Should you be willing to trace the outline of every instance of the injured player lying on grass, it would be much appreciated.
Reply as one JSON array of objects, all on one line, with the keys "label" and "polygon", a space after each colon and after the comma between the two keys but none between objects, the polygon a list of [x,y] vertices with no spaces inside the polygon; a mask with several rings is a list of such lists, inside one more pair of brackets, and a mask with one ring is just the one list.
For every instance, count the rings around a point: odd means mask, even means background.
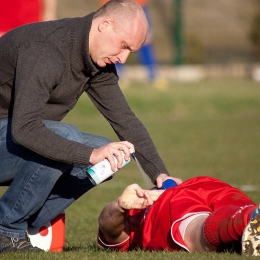
[{"label": "injured player lying on grass", "polygon": [[127,251],[139,248],[139,249],[160,251],[165,250],[171,251],[204,252],[228,252],[241,253],[249,255],[260,255],[260,218],[258,205],[252,201],[249,197],[240,190],[225,183],[217,179],[209,177],[196,177],[186,181],[175,187],[171,187],[164,190],[143,190],[139,185],[135,184],[128,186],[118,198],[104,207],[99,217],[99,222],[98,243],[102,246],[114,250],[123,251]]}]

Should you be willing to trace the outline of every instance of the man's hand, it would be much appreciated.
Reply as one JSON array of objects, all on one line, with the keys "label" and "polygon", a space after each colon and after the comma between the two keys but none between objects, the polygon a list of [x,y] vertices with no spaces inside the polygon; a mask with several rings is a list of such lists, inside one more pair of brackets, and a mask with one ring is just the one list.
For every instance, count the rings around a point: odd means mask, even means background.
[{"label": "man's hand", "polygon": [[118,199],[118,203],[121,208],[129,210],[132,209],[141,209],[153,204],[159,197],[164,191],[162,190],[143,190],[140,186],[136,184],[132,184],[125,189],[122,194]]},{"label": "man's hand", "polygon": [[175,181],[178,185],[182,183],[183,181],[179,178],[171,177],[166,174],[163,173],[159,175],[156,180],[156,184],[158,188],[161,188],[164,181],[168,179],[171,179]]},{"label": "man's hand", "polygon": [[[99,148],[93,150],[92,154],[91,154],[89,162],[92,164],[95,164],[102,161],[106,158],[108,160],[111,166],[112,171],[116,171],[117,168],[120,169],[123,163],[123,160],[128,160],[131,155],[129,148],[130,149],[131,149],[133,153],[135,151],[134,146],[133,144],[127,141],[123,141],[121,142],[113,142]],[[118,163],[116,166],[116,163],[114,159],[114,155],[116,158]],[[123,159],[123,157],[121,151],[123,151],[125,155]]]}]

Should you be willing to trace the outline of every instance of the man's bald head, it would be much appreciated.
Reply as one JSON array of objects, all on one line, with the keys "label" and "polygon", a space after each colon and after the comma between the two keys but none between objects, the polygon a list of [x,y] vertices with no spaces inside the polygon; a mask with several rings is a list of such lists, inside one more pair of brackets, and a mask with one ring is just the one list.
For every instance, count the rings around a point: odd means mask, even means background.
[{"label": "man's bald head", "polygon": [[145,34],[147,34],[149,27],[147,19],[142,7],[135,1],[133,0],[110,0],[98,10],[94,16],[94,19],[97,18],[109,16],[112,16],[115,22],[115,30],[119,30],[123,28],[127,28],[128,25],[134,26],[134,24],[141,29],[143,29]]}]

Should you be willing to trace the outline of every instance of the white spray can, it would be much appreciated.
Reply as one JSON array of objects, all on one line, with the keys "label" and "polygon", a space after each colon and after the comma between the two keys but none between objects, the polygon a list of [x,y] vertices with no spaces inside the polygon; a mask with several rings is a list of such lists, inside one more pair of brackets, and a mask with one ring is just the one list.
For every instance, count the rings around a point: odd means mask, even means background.
[{"label": "white spray can", "polygon": [[[114,175],[114,173],[118,171],[118,169],[117,169],[114,171],[112,171],[111,166],[108,160],[106,159],[104,159],[104,160],[94,165],[92,165],[87,169],[86,173],[93,185],[97,185],[99,184],[110,177]],[[124,159],[125,153],[122,151],[121,151],[123,159],[123,161],[122,165],[120,169],[130,162],[131,160],[131,156],[127,161]],[[114,159],[117,166],[117,162],[118,163],[116,158],[114,155]]]}]

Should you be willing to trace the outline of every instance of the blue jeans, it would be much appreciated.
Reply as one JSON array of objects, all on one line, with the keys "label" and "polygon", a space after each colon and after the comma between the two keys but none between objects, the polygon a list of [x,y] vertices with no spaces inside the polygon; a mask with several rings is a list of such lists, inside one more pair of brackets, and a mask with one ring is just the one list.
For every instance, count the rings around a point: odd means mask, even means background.
[{"label": "blue jeans", "polygon": [[[0,199],[0,235],[17,238],[24,238],[28,226],[39,227],[43,224],[52,219],[62,212],[82,195],[93,187],[93,185],[86,176],[86,169],[88,165],[72,165],[51,160],[33,152],[13,142],[11,135],[11,120],[5,119],[0,119],[0,185],[8,181],[12,181],[11,185]],[[62,137],[82,143],[96,148],[102,146],[112,141],[103,137],[84,133],[74,126],[66,123],[44,120],[46,127]]]}]

